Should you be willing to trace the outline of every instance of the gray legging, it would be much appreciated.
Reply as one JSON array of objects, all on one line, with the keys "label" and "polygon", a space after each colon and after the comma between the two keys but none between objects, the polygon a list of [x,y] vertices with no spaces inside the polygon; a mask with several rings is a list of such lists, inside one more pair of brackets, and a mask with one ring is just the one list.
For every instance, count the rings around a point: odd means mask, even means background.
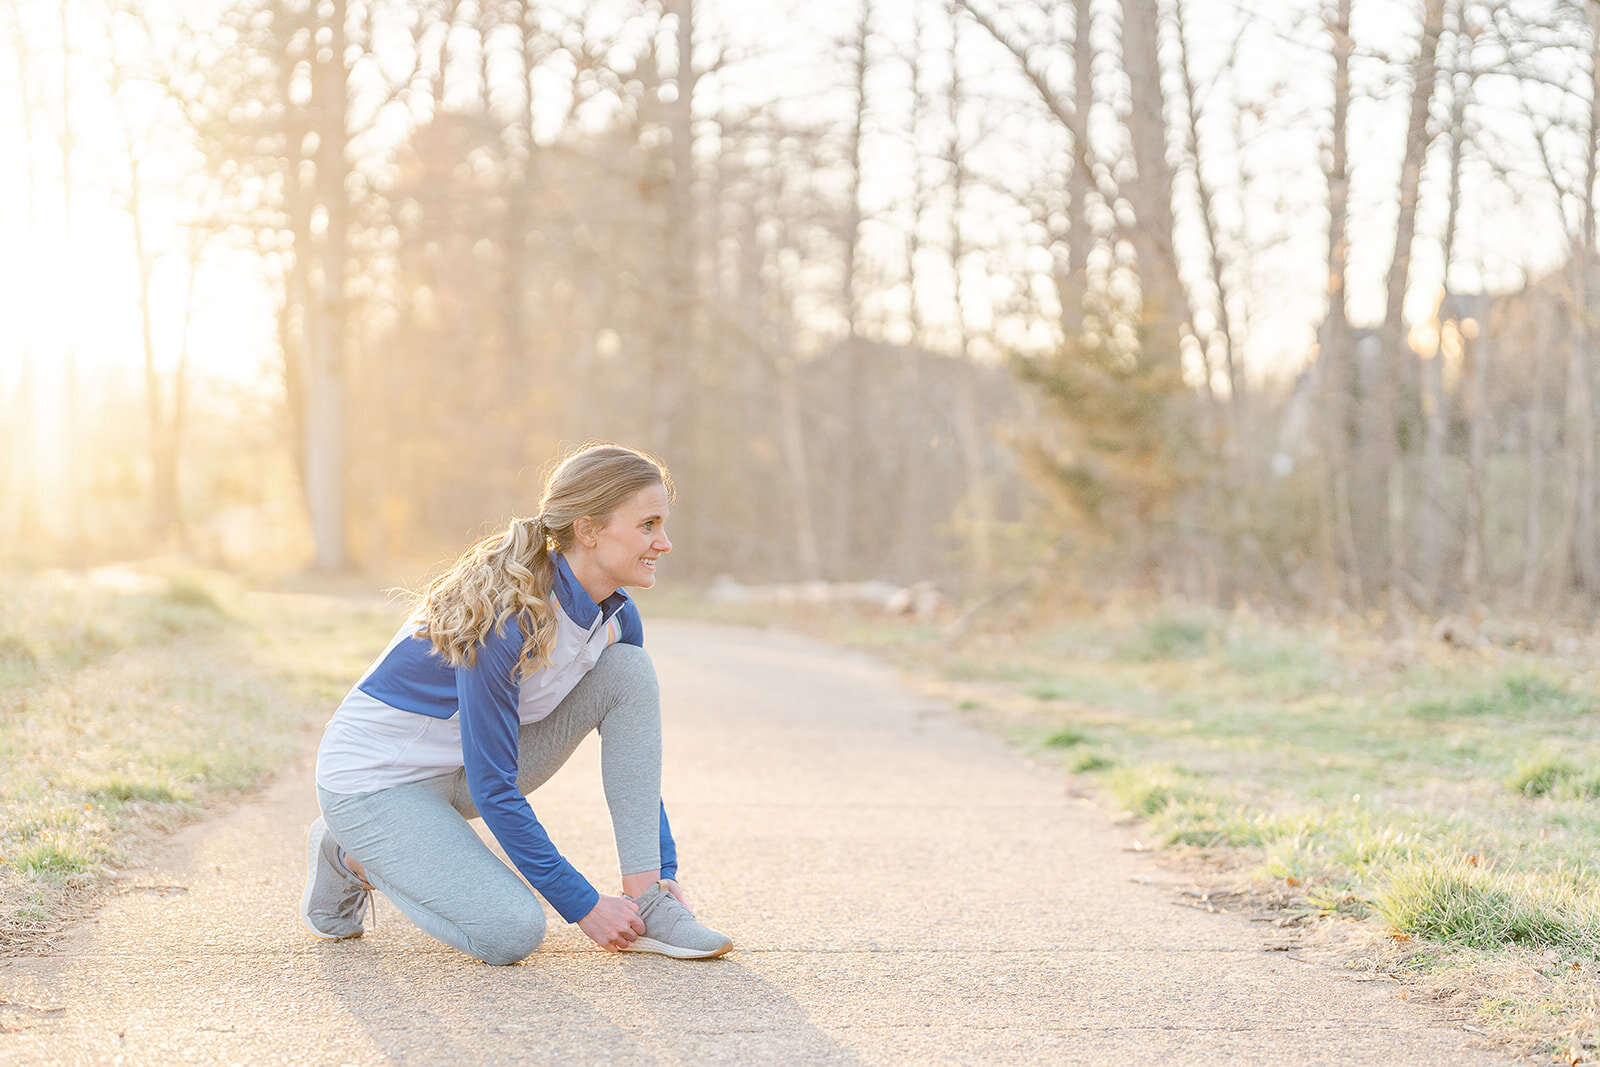
[{"label": "gray legging", "polygon": [[[364,868],[368,879],[424,932],[490,964],[513,964],[537,950],[546,930],[542,908],[523,880],[485,846],[467,820],[478,816],[462,769],[431,779],[364,794],[336,794],[318,787],[321,810],[334,839]],[[548,717],[520,728],[518,789],[525,795],[534,791],[561,767],[591,730],[598,729],[601,739],[602,777],[623,875],[659,869],[661,733],[657,683],[651,660],[641,647],[618,643],[607,648],[590,671]]]}]

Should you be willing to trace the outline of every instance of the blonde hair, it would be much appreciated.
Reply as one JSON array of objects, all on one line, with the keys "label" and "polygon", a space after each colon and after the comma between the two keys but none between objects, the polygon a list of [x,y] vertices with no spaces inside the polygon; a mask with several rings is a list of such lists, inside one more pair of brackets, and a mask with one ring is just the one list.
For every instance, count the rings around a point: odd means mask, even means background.
[{"label": "blonde hair", "polygon": [[575,522],[586,517],[603,526],[619,506],[641,490],[659,484],[672,496],[674,487],[665,464],[647,453],[611,443],[589,443],[561,460],[546,480],[536,517],[511,519],[507,527],[476,542],[418,596],[424,624],[419,636],[429,640],[438,654],[454,667],[474,667],[478,646],[513,619],[527,635],[514,674],[519,681],[546,664],[557,633],[557,618],[550,599],[556,572],[555,555],[570,548],[576,541]]}]

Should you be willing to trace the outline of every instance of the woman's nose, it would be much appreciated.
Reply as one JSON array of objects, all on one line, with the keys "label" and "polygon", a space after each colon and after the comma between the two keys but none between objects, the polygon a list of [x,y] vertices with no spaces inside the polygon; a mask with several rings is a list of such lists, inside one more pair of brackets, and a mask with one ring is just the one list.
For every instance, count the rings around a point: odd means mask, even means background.
[{"label": "woman's nose", "polygon": [[656,550],[663,553],[668,552],[672,549],[672,544],[663,529],[658,534],[656,539],[652,546]]}]

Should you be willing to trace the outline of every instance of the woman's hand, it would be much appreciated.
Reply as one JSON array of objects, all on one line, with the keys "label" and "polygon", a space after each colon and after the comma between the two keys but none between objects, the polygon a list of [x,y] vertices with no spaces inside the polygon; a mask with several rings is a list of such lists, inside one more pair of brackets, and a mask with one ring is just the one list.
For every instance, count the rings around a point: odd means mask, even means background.
[{"label": "woman's hand", "polygon": [[689,901],[675,879],[661,879],[661,882],[674,897],[693,915],[693,909]]},{"label": "woman's hand", "polygon": [[637,903],[624,897],[601,895],[592,910],[576,923],[580,929],[601,947],[610,952],[618,951],[644,933],[646,929],[644,921],[639,917]]}]

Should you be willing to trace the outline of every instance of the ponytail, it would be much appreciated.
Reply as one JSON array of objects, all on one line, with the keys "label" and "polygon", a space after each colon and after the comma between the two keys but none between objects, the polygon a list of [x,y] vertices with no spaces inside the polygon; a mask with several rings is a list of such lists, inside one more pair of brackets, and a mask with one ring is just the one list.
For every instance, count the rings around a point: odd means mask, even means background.
[{"label": "ponytail", "polygon": [[513,619],[526,636],[515,673],[518,682],[548,663],[559,628],[552,595],[558,554],[571,547],[575,538],[574,525],[580,517],[604,524],[621,504],[641,489],[660,484],[672,495],[672,480],[664,465],[652,456],[619,445],[590,444],[564,458],[547,479],[537,516],[512,519],[506,528],[475,543],[420,594],[423,635],[452,667],[474,667],[479,645]]},{"label": "ponytail", "polygon": [[515,673],[519,681],[546,664],[557,633],[557,620],[549,599],[555,576],[555,563],[542,517],[512,519],[507,528],[476,542],[443,574],[430,583],[422,594],[423,633],[443,659],[455,668],[475,666],[478,646],[513,619],[526,635]]}]

